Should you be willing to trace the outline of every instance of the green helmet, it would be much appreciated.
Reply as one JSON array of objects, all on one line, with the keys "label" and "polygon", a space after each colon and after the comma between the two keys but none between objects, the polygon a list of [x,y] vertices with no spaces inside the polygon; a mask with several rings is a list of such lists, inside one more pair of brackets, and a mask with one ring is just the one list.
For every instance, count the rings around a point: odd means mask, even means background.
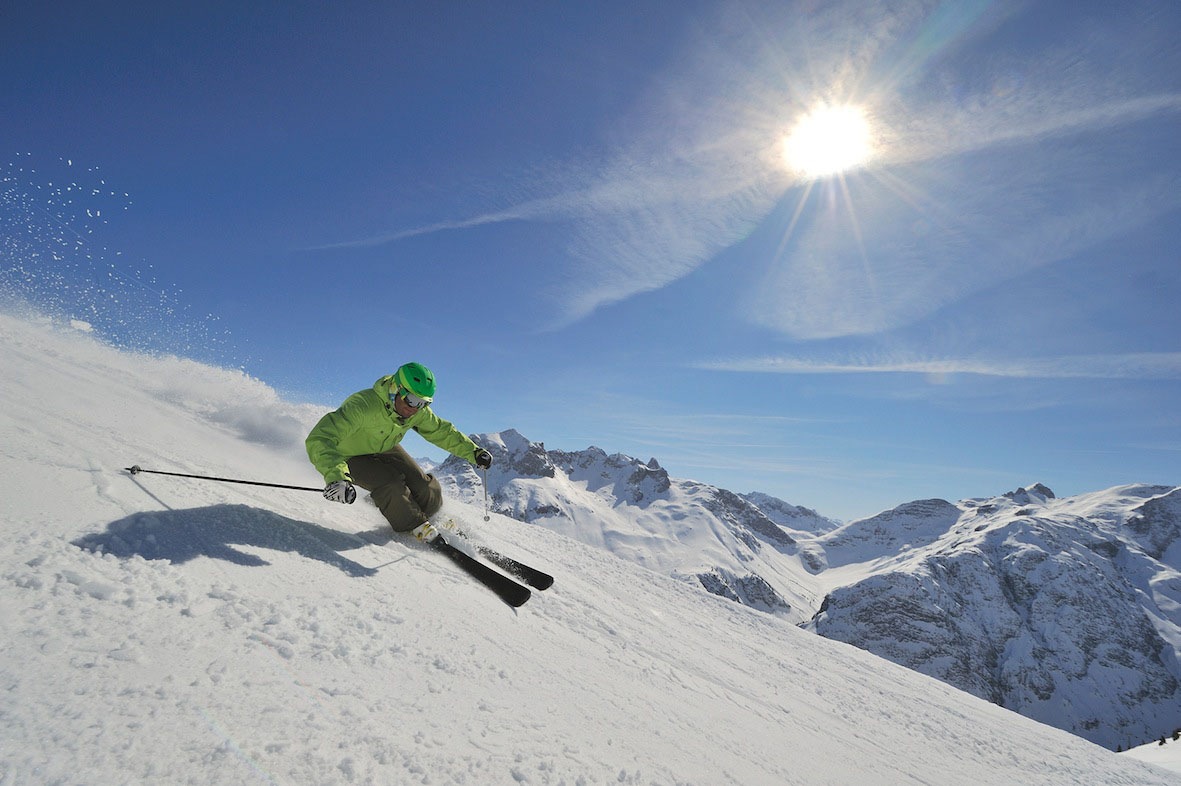
[{"label": "green helmet", "polygon": [[415,395],[428,401],[432,400],[436,391],[436,382],[433,373],[423,365],[415,362],[403,364],[396,372],[395,379],[397,385],[409,391]]}]

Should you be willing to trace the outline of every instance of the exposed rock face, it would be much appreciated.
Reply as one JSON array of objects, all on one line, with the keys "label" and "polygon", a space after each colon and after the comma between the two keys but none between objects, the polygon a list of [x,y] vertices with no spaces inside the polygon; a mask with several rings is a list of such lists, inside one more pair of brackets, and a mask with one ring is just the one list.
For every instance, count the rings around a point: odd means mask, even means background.
[{"label": "exposed rock face", "polygon": [[830,592],[810,626],[817,633],[859,646],[1020,713],[1067,730],[1114,749],[1158,736],[1161,730],[1176,725],[1181,701],[1181,675],[1176,656],[1181,573],[1158,559],[1177,542],[1177,491],[1144,501],[1136,496],[1169,490],[1139,486],[1124,509],[1127,525],[1121,528],[1118,507],[1097,518],[1084,518],[1085,505],[1055,504],[1052,494],[1035,499],[1024,493],[1003,496],[967,512],[948,537],[885,571]]},{"label": "exposed rock face", "polygon": [[851,522],[823,536],[819,540],[823,543],[829,568],[928,546],[946,534],[960,518],[964,511],[941,498],[911,502],[869,518]]},{"label": "exposed rock face", "polygon": [[712,593],[767,612],[788,611],[791,609],[783,599],[765,580],[754,574],[737,575],[722,569],[715,569],[707,573],[698,574],[698,578],[704,588]]}]

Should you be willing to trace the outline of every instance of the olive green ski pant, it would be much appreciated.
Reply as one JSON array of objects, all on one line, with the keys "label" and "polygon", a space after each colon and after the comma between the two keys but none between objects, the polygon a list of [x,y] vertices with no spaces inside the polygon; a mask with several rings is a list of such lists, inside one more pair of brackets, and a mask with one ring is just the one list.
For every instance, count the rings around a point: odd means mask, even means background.
[{"label": "olive green ski pant", "polygon": [[369,491],[374,502],[396,532],[410,531],[425,522],[441,508],[443,500],[440,484],[434,476],[425,472],[400,444],[383,453],[356,456],[348,459],[349,471],[354,484]]}]

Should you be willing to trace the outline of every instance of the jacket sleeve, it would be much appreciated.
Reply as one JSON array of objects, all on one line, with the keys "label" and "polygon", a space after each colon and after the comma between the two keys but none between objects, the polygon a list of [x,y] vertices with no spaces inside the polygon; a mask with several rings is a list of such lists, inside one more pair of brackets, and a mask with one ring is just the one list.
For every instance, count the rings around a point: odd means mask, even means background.
[{"label": "jacket sleeve", "polygon": [[424,411],[425,416],[421,422],[413,424],[413,429],[429,442],[456,456],[474,463],[476,446],[472,440],[456,428],[452,423],[437,416],[429,408]]},{"label": "jacket sleeve", "polygon": [[306,438],[305,445],[310,461],[324,477],[326,485],[338,480],[351,480],[346,456],[339,449],[340,441],[361,429],[363,407],[358,395],[349,397],[340,408],[323,416]]}]

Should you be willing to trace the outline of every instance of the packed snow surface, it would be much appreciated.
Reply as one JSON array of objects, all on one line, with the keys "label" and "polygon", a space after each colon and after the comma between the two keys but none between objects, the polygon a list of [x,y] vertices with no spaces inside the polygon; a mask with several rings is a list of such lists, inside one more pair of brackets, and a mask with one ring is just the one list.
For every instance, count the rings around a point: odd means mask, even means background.
[{"label": "packed snow surface", "polygon": [[5,536],[0,545],[0,783],[510,784],[1174,784],[1177,774],[1031,721],[855,648],[807,633],[778,617],[754,611],[553,532],[454,502],[448,509],[476,538],[556,575],[557,583],[515,612],[434,552],[389,532],[374,506],[329,504],[315,493],[125,472],[128,466],[316,487],[322,482],[303,457],[302,435],[324,408],[290,404],[253,378],[180,359],[121,353],[76,330],[0,315],[0,462],[7,485],[0,507]]}]

